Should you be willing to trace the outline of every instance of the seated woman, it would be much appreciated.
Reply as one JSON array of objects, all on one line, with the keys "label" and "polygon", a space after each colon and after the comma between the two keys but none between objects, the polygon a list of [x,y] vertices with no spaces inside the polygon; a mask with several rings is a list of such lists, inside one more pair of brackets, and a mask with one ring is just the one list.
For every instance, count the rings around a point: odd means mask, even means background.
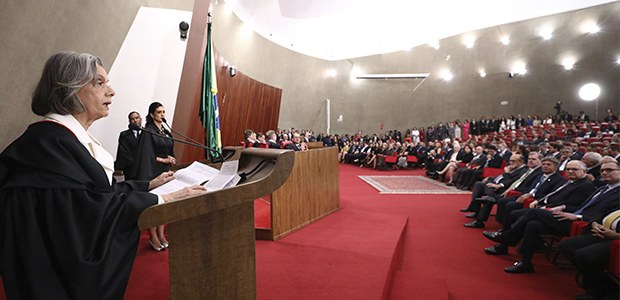
[{"label": "seated woman", "polygon": [[453,175],[456,170],[460,167],[461,163],[466,164],[470,162],[473,158],[473,151],[470,145],[465,145],[462,151],[458,151],[455,161],[451,159],[449,164],[447,165],[445,169],[439,172],[441,174],[445,177],[450,179],[445,183],[449,186],[454,186],[453,179]]}]

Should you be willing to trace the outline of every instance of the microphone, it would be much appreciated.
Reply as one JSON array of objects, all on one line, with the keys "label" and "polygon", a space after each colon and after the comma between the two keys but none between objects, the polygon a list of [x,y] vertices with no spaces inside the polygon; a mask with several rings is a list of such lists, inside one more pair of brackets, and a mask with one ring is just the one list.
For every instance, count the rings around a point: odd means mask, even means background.
[{"label": "microphone", "polygon": [[146,132],[146,133],[167,139],[177,142],[197,147],[216,153],[219,158],[219,160],[214,160],[212,161],[213,163],[222,162],[224,161],[222,154],[218,151],[212,148],[207,147],[199,143],[195,143],[182,140],[170,137],[164,135],[160,135],[147,130],[144,128],[138,125],[134,124],[129,124],[128,127],[133,130],[143,131],[142,132],[142,133]]}]

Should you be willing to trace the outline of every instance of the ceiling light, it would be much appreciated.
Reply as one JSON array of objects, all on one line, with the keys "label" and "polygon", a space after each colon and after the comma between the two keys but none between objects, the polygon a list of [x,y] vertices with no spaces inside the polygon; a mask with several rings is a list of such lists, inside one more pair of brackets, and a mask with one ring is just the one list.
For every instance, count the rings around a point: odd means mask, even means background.
[{"label": "ceiling light", "polygon": [[475,39],[472,37],[466,37],[463,42],[466,47],[469,48],[473,48],[475,43]]},{"label": "ceiling light", "polygon": [[545,40],[550,40],[553,36],[553,29],[552,29],[549,27],[544,27],[546,28],[542,28],[539,32],[539,35]]},{"label": "ceiling light", "polygon": [[600,86],[594,83],[589,83],[584,85],[580,88],[579,93],[580,98],[586,101],[590,101],[594,100],[599,97],[601,91]]},{"label": "ceiling light", "polygon": [[436,41],[432,41],[427,44],[435,49],[439,49],[440,47],[439,42],[437,39]]},{"label": "ceiling light", "polygon": [[588,33],[592,34],[597,33],[600,31],[600,27],[597,25],[595,21],[590,21],[582,23],[581,28],[582,32],[584,33]]},{"label": "ceiling light", "polygon": [[510,73],[514,75],[523,75],[527,73],[527,71],[525,63],[521,61],[519,61],[514,63],[513,64]]},{"label": "ceiling light", "polygon": [[454,76],[449,70],[445,70],[441,72],[440,75],[443,80],[450,81],[453,77]]},{"label": "ceiling light", "polygon": [[326,76],[328,77],[332,77],[332,78],[336,76],[337,75],[337,71],[334,69],[330,69],[326,71]]},{"label": "ceiling light", "polygon": [[482,69],[479,73],[480,77],[484,78],[485,76],[486,78],[487,73],[483,70]]},{"label": "ceiling light", "polygon": [[620,65],[620,59],[619,57],[616,61],[617,62],[615,63]]},{"label": "ceiling light", "polygon": [[507,36],[503,36],[500,40],[503,45],[508,45],[510,42],[510,38]]},{"label": "ceiling light", "polygon": [[565,70],[571,70],[574,66],[575,60],[573,58],[567,57],[568,58],[564,58],[561,63]]}]

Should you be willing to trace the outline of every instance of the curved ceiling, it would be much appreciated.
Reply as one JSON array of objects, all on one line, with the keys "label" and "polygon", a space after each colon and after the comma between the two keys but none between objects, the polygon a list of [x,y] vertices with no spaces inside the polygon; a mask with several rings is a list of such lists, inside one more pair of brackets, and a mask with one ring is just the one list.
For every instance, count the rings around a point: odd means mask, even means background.
[{"label": "curved ceiling", "polygon": [[327,60],[339,60],[386,53],[408,49],[448,37],[476,30],[589,7],[617,1],[618,0],[503,0],[499,1],[483,0],[434,0],[430,1],[400,0],[228,0],[226,3],[241,20],[254,31],[271,41],[296,52]]}]

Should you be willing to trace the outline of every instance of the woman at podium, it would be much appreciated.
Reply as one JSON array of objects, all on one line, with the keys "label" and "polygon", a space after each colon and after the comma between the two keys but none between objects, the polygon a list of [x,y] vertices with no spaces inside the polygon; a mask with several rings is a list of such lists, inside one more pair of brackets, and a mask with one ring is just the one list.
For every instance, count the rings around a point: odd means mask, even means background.
[{"label": "woman at podium", "polygon": [[200,187],[193,187],[160,197],[146,191],[172,179],[172,172],[167,172],[150,181],[129,181],[116,184],[113,178],[114,166],[113,158],[87,130],[93,122],[108,115],[114,92],[108,81],[108,76],[99,58],[86,53],[60,52],[48,59],[32,98],[31,108],[35,114],[44,117],[41,121],[31,124],[21,136],[10,144],[0,156],[0,271],[8,299],[121,299],[124,294],[135,257],[139,235],[137,220],[142,211],[149,206],[185,198],[206,192]]}]

